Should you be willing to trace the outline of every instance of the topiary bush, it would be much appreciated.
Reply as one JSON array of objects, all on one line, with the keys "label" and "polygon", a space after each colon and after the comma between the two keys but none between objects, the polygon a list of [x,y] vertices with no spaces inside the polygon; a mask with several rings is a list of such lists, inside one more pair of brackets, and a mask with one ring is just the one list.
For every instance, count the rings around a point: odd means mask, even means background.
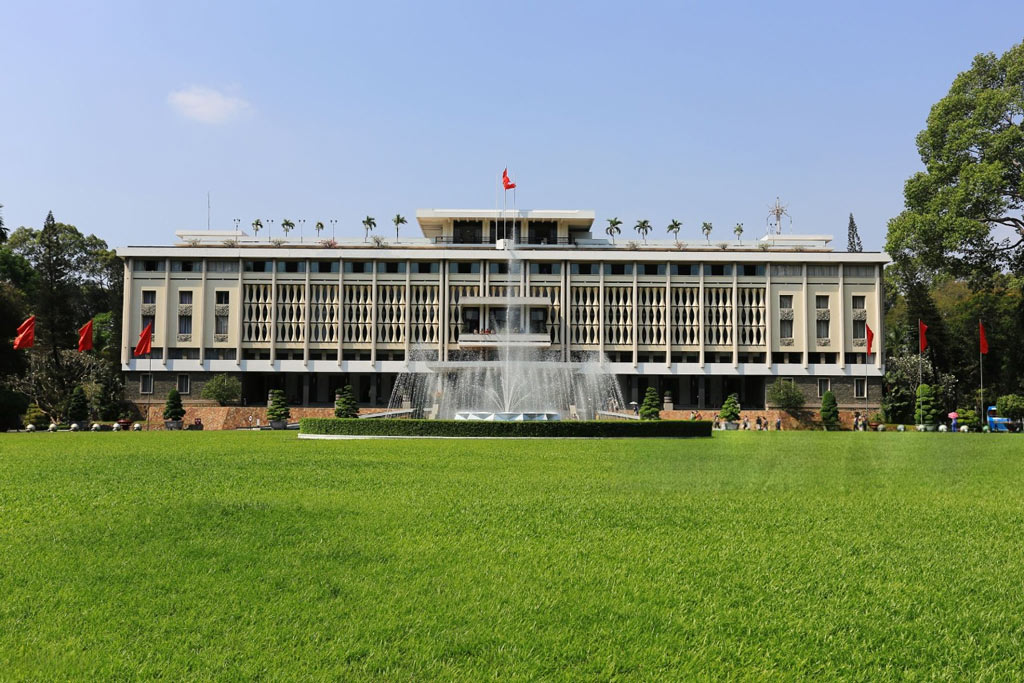
[{"label": "topiary bush", "polygon": [[916,392],[915,423],[919,425],[937,425],[938,411],[935,400],[934,391],[930,385],[926,384],[920,384]]},{"label": "topiary bush", "polygon": [[237,402],[241,396],[242,386],[240,380],[233,376],[226,374],[220,374],[211,378],[203,387],[201,394],[202,398],[215,401],[222,406]]},{"label": "topiary bush", "polygon": [[777,378],[768,388],[766,392],[766,397],[768,404],[773,405],[782,410],[790,414],[794,414],[801,410],[805,404],[805,398],[803,392],[796,386],[794,382]]},{"label": "topiary bush", "polygon": [[339,388],[336,392],[335,409],[334,413],[337,418],[357,418],[359,413],[358,403],[355,398],[353,389],[351,385],[347,385],[343,388]]},{"label": "topiary bush", "polygon": [[821,415],[821,419],[824,426],[830,430],[838,428],[839,424],[839,412],[834,393],[830,390],[824,393],[822,398]]},{"label": "topiary bush", "polygon": [[660,413],[661,407],[657,390],[653,387],[647,387],[642,404],[639,410],[639,415],[642,420],[660,420]]},{"label": "topiary bush", "polygon": [[290,417],[290,408],[283,390],[277,389],[270,392],[270,405],[267,412],[268,419],[272,421],[287,421]]},{"label": "topiary bush", "polygon": [[728,396],[720,409],[719,416],[721,420],[729,422],[734,422],[738,421],[740,417],[741,408],[737,393],[733,393]]},{"label": "topiary bush", "polygon": [[377,418],[367,419],[301,418],[300,423],[300,434],[396,436],[490,437],[710,437],[712,424],[708,421],[659,420],[655,421],[617,421],[490,422],[486,421]]},{"label": "topiary bush", "polygon": [[38,430],[42,430],[47,429],[51,421],[49,417],[40,409],[38,405],[33,403],[29,405],[25,417],[25,425],[31,424]]},{"label": "topiary bush", "polygon": [[977,431],[980,427],[980,419],[976,411],[969,409],[960,409],[956,411],[959,415],[958,420],[958,425],[968,427],[969,431]]},{"label": "topiary bush", "polygon": [[178,421],[182,420],[186,412],[182,404],[181,396],[176,388],[172,388],[168,394],[163,415],[163,420]]},{"label": "topiary bush", "polygon": [[77,385],[72,392],[68,405],[67,412],[67,418],[70,423],[81,423],[88,422],[89,418],[89,414],[88,401],[83,388]]}]

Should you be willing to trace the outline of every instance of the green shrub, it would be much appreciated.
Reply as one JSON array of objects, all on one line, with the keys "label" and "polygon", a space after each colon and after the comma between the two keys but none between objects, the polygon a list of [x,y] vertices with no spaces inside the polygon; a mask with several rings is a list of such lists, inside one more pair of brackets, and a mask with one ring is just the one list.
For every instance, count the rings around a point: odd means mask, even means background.
[{"label": "green shrub", "polygon": [[804,393],[791,381],[785,380],[778,378],[768,388],[766,394],[766,398],[769,405],[772,405],[790,414],[794,414],[803,408],[805,401]]},{"label": "green shrub", "polygon": [[970,431],[977,431],[980,427],[980,419],[977,412],[971,409],[961,409],[957,410],[958,416],[958,425],[963,426],[967,426]]},{"label": "green shrub", "polygon": [[72,392],[68,405],[67,412],[67,418],[70,423],[78,423],[80,424],[88,422],[89,414],[88,402],[84,390],[81,386],[76,386]]},{"label": "green shrub", "polygon": [[737,394],[733,393],[728,396],[720,409],[719,416],[721,420],[728,422],[734,422],[739,420],[741,409],[740,403]]},{"label": "green shrub", "polygon": [[267,412],[268,419],[272,421],[287,421],[290,417],[290,408],[283,390],[277,389],[270,392],[271,402]]},{"label": "green shrub", "polygon": [[1024,396],[1013,394],[1007,394],[998,398],[996,402],[997,415],[1001,417],[1005,417],[1015,421],[1024,419]]},{"label": "green shrub", "polygon": [[926,384],[920,384],[917,390],[916,395],[915,424],[923,425],[933,425],[937,424],[938,412],[935,403],[934,391],[930,385]]},{"label": "green shrub", "polygon": [[639,411],[640,420],[660,420],[660,413],[661,407],[657,390],[653,387],[647,387],[643,401]]},{"label": "green shrub", "polygon": [[489,437],[711,437],[711,423],[707,421],[568,421],[546,422],[503,422],[448,420],[373,418],[368,419],[304,418],[300,420],[300,433],[305,434],[396,436]]},{"label": "green shrub", "polygon": [[839,412],[834,393],[830,390],[823,394],[821,410],[821,419],[824,426],[829,429],[833,429],[839,426]]},{"label": "green shrub", "polygon": [[351,385],[347,385],[343,388],[339,388],[336,392],[335,409],[335,416],[338,418],[354,418],[358,417],[359,411],[358,404],[355,398],[353,389]]},{"label": "green shrub", "polygon": [[29,424],[34,425],[37,430],[47,429],[52,420],[40,409],[38,405],[33,403],[29,405],[25,417],[25,425]]},{"label": "green shrub", "polygon": [[202,390],[201,395],[204,399],[217,401],[219,405],[224,406],[236,402],[240,399],[242,388],[240,380],[233,376],[225,374],[219,374],[207,381]]},{"label": "green shrub", "polygon": [[183,407],[180,395],[176,388],[170,390],[167,398],[163,415],[163,420],[180,421],[184,416],[186,411]]}]

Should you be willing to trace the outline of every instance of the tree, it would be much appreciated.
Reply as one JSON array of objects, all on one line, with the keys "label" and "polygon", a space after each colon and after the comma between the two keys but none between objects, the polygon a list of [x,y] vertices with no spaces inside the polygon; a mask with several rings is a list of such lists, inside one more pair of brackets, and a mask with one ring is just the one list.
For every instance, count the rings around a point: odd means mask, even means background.
[{"label": "tree", "polygon": [[270,392],[270,405],[267,412],[268,420],[282,422],[287,421],[290,417],[290,410],[284,390],[276,389]]},{"label": "tree", "polygon": [[204,386],[200,395],[204,399],[217,401],[219,405],[224,406],[239,400],[242,388],[240,380],[233,376],[225,374],[220,374],[211,378]]},{"label": "tree", "polygon": [[710,242],[710,235],[712,231],[712,223],[708,222],[703,222],[701,230],[705,237],[708,242]]},{"label": "tree", "polygon": [[94,414],[101,420],[116,420],[121,416],[125,403],[123,399],[124,387],[122,374],[119,368],[109,363],[103,363],[94,374],[95,382],[91,397],[91,402]]},{"label": "tree", "polygon": [[77,423],[81,426],[89,420],[89,409],[87,399],[84,391],[81,386],[76,386],[72,392],[68,403],[67,414],[68,422]]},{"label": "tree", "polygon": [[399,237],[399,226],[407,223],[407,219],[399,214],[396,214],[392,219],[393,224],[394,222],[396,233],[396,242]]},{"label": "tree", "polygon": [[678,234],[682,227],[682,223],[674,218],[670,223],[667,228],[667,232],[673,234],[675,242],[678,244]]},{"label": "tree", "polygon": [[849,216],[848,233],[848,242],[847,251],[850,252],[859,253],[863,251],[862,243],[852,211]]},{"label": "tree", "polygon": [[925,170],[909,178],[904,189],[906,209],[889,223],[886,249],[897,262],[910,261],[927,273],[944,272],[979,280],[1003,269],[1024,274],[1024,128],[1024,41],[998,57],[991,53],[976,55],[970,69],[956,76],[948,94],[931,108],[926,127],[917,137],[917,145]]},{"label": "tree", "polygon": [[32,424],[37,430],[43,430],[47,428],[51,422],[49,417],[34,404],[29,404],[25,416],[25,421],[26,425]]},{"label": "tree", "polygon": [[931,386],[927,384],[921,384],[918,388],[916,394],[915,423],[919,425],[933,425],[937,424],[938,414],[938,409],[936,406],[934,392]]},{"label": "tree", "polygon": [[335,412],[335,416],[339,418],[358,418],[359,410],[354,394],[353,389],[351,385],[347,385],[343,388],[336,389]]},{"label": "tree", "polygon": [[[883,380],[884,386],[884,394],[882,408],[887,421],[894,423],[906,423],[915,419],[916,394],[919,372],[919,359],[916,352],[890,356],[886,362],[886,372]],[[957,380],[952,374],[939,372],[929,359],[925,358],[920,361],[920,373],[923,381],[930,384],[933,403],[944,406],[955,406],[956,400]]]},{"label": "tree", "polygon": [[254,236],[258,236],[258,232],[263,228],[263,224],[260,219],[256,219],[251,223],[254,235]]},{"label": "tree", "polygon": [[168,394],[163,413],[163,420],[178,421],[182,420],[186,412],[182,404],[181,396],[176,388],[172,388]]},{"label": "tree", "polygon": [[644,398],[639,411],[640,420],[659,420],[661,407],[658,392],[655,387],[650,386],[646,389]]},{"label": "tree", "polygon": [[743,224],[742,222],[738,222],[735,226],[733,230],[734,234],[735,234],[738,241],[740,240],[742,235],[744,231]]},{"label": "tree", "polygon": [[281,221],[281,226],[286,238],[289,233],[295,226],[294,222],[287,218],[286,218]]},{"label": "tree", "polygon": [[314,228],[317,234],[317,238],[319,239],[321,233],[325,227],[323,221],[316,221]]},{"label": "tree", "polygon": [[363,220],[362,223],[365,232],[364,237],[364,242],[367,241],[370,232],[376,228],[376,222],[374,218],[370,216],[366,216]]},{"label": "tree", "polygon": [[3,206],[4,205],[0,204],[0,244],[6,242],[8,237],[8,230],[5,226],[2,213]]},{"label": "tree", "polygon": [[791,381],[786,381],[781,378],[777,378],[773,384],[768,387],[766,394],[767,402],[792,415],[795,414],[803,408],[805,404],[805,398],[803,392]]},{"label": "tree", "polygon": [[1016,421],[1024,420],[1024,396],[1013,394],[1008,394],[999,397],[996,402],[997,415]]},{"label": "tree", "polygon": [[25,396],[39,407],[54,422],[60,423],[67,414],[69,398],[76,387],[90,383],[104,368],[104,362],[94,354],[77,352],[71,349],[59,349],[60,364],[58,366],[47,349],[37,347],[29,350],[25,357],[27,368],[23,374],[8,377],[7,384],[9,388]]},{"label": "tree", "polygon": [[821,419],[824,426],[828,429],[833,429],[837,427],[839,423],[839,413],[835,395],[830,389],[824,393],[822,398],[821,413]]},{"label": "tree", "polygon": [[730,422],[735,422],[739,420],[741,410],[741,406],[737,394],[733,393],[728,396],[724,402],[719,412],[719,416],[723,421]]},{"label": "tree", "polygon": [[604,231],[608,234],[611,239],[613,244],[615,243],[615,236],[621,233],[621,229],[622,221],[615,217],[606,220],[608,224]]},{"label": "tree", "polygon": [[642,237],[645,244],[646,244],[646,236],[652,228],[648,219],[644,219],[642,220],[638,220],[634,227],[634,228]]}]

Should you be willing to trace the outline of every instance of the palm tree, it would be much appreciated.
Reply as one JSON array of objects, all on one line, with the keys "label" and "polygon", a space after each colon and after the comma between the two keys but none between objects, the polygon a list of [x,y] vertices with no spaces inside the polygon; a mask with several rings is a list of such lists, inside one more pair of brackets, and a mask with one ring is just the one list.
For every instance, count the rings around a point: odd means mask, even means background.
[{"label": "palm tree", "polygon": [[392,220],[395,226],[396,232],[396,243],[399,236],[399,226],[407,223],[407,219],[399,214],[396,214]]},{"label": "palm tree", "polygon": [[678,245],[678,234],[682,226],[681,222],[675,219],[673,219],[670,223],[667,228],[667,232],[672,233],[674,236],[675,241]]},{"label": "palm tree", "polygon": [[321,233],[324,229],[325,227],[323,222],[321,221],[317,221],[315,225],[315,230],[319,239]]},{"label": "palm tree", "polygon": [[612,240],[613,244],[615,243],[615,236],[621,233],[620,227],[623,223],[616,217],[607,219],[608,225],[605,230]]},{"label": "palm tree", "polygon": [[369,233],[376,228],[376,222],[374,218],[370,216],[366,216],[363,220],[362,223],[365,232],[364,237],[364,242],[367,241]]},{"label": "palm tree", "polygon": [[3,243],[7,241],[8,231],[4,224],[2,214],[2,209],[4,205],[0,204],[0,243]]},{"label": "palm tree", "polygon": [[743,222],[738,222],[734,228],[733,231],[738,241],[740,240],[743,233]]},{"label": "palm tree", "polygon": [[644,242],[646,245],[646,236],[652,228],[648,219],[644,219],[642,220],[638,220],[634,228],[637,232],[641,234]]},{"label": "palm tree", "polygon": [[258,236],[258,232],[263,228],[263,222],[259,219],[257,219],[252,222],[252,227],[254,236]]},{"label": "palm tree", "polygon": [[712,224],[709,222],[702,222],[702,232],[707,240],[710,241],[710,235],[712,231]]},{"label": "palm tree", "polygon": [[296,226],[290,219],[284,218],[281,223],[281,227],[286,237],[291,230]]}]

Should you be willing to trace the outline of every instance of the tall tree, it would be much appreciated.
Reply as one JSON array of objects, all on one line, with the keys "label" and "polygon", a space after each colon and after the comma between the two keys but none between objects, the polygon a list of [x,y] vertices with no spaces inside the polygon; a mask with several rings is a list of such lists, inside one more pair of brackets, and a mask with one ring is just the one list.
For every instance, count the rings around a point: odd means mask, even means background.
[{"label": "tall tree", "polygon": [[976,55],[970,69],[957,76],[948,94],[932,107],[925,129],[917,137],[917,145],[925,170],[910,177],[905,186],[906,209],[889,223],[886,249],[897,261],[910,260],[927,273],[947,272],[977,281],[1003,269],[1024,274],[1024,81],[1024,41],[998,57],[993,53]]},{"label": "tall tree", "polygon": [[0,244],[6,242],[8,237],[8,231],[5,226],[2,213],[3,206],[4,205],[0,204]]},{"label": "tall tree", "polygon": [[859,253],[863,251],[862,243],[852,211],[849,216],[848,231],[848,243],[847,250],[848,252]]},{"label": "tall tree", "polygon": [[670,223],[667,228],[667,232],[673,234],[675,242],[678,244],[678,233],[682,227],[682,223],[674,218]]},{"label": "tall tree", "polygon": [[399,226],[407,223],[407,219],[399,214],[397,214],[393,217],[392,222],[394,223],[396,232],[396,241],[398,240],[399,234]]},{"label": "tall tree", "polygon": [[642,237],[645,244],[646,244],[646,235],[651,231],[652,227],[648,219],[641,219],[643,220],[638,220],[634,227],[634,228]]},{"label": "tall tree", "polygon": [[362,224],[364,228],[364,242],[367,241],[369,233],[376,228],[376,222],[374,218],[370,216],[367,216],[363,219]]},{"label": "tall tree", "polygon": [[606,234],[608,234],[614,245],[615,241],[615,236],[621,233],[621,229],[622,221],[616,217],[607,219],[608,226],[605,229]]}]

